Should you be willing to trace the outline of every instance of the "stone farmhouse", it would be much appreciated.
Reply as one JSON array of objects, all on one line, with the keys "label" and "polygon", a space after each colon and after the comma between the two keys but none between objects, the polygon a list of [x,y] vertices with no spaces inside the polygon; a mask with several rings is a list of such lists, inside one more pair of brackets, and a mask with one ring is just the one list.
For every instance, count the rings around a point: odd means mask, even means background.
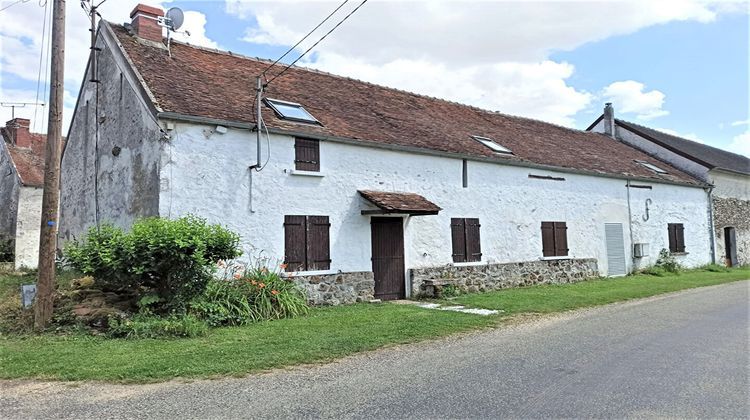
[{"label": "stone farmhouse", "polygon": [[612,105],[608,103],[603,114],[586,130],[603,133],[640,150],[689,174],[710,185],[709,195],[711,206],[709,210],[713,227],[713,245],[716,262],[730,266],[745,265],[750,264],[750,159],[746,157],[626,121],[614,118],[614,111]]},{"label": "stone farmhouse", "polygon": [[0,127],[0,134],[3,140],[0,144],[0,242],[9,244],[14,253],[14,264],[16,269],[37,267],[40,232],[46,134],[30,133],[30,119],[14,118],[6,123],[5,127]]},{"label": "stone farmhouse", "polygon": [[121,25],[102,22],[97,35],[97,75],[87,74],[79,96],[63,157],[60,244],[81,237],[90,226],[105,222],[127,227],[139,217],[195,214],[240,233],[248,254],[262,254],[285,264],[287,271],[315,303],[347,303],[375,298],[394,299],[418,295],[446,283],[471,291],[536,283],[569,282],[590,276],[620,276],[654,263],[660,250],[672,248],[680,263],[693,267],[711,262],[708,183],[607,135],[570,129],[531,119],[516,117],[295,66],[264,88],[261,125],[255,118],[255,79],[271,62],[174,42],[168,48],[155,19],[164,12],[141,4],[131,13],[132,23]]}]

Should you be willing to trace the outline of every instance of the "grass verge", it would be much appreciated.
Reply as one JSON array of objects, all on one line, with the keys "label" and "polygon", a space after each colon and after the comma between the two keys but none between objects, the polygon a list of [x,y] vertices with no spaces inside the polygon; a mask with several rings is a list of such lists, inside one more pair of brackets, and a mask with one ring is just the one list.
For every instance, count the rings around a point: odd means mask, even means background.
[{"label": "grass verge", "polygon": [[[394,344],[408,343],[496,325],[500,317],[486,317],[452,312],[428,310],[405,305],[381,304],[360,304],[356,305],[314,309],[307,317],[272,321],[240,327],[214,329],[205,337],[189,339],[110,339],[80,335],[61,336],[49,335],[0,337],[0,378],[27,378],[61,380],[99,380],[121,382],[153,382],[177,377],[196,378],[235,376],[292,365],[327,361],[355,353]],[[503,316],[525,313],[549,313],[643,297],[689,288],[712,285],[750,278],[750,268],[721,272],[693,271],[674,276],[633,276],[619,279],[599,280],[567,285],[541,286],[462,296],[451,302],[480,307],[504,310]],[[10,293],[21,280],[0,275],[0,291]]]},{"label": "grass verge", "polygon": [[469,306],[490,309],[503,310],[505,315],[524,313],[551,313],[645,297],[697,287],[715,285],[738,280],[750,279],[750,268],[746,267],[719,272],[702,269],[692,270],[677,274],[660,276],[642,275],[587,281],[573,284],[553,285],[543,285],[525,288],[518,288],[478,294],[467,294],[455,298],[450,302]]}]

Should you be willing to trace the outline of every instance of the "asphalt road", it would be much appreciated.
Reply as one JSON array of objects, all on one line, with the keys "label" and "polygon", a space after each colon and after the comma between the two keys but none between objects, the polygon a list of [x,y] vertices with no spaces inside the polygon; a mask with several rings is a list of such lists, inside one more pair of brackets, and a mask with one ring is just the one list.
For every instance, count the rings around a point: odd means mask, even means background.
[{"label": "asphalt road", "polygon": [[19,381],[0,382],[0,418],[306,418],[319,417],[352,418],[485,418],[613,417],[750,418],[749,350],[749,285],[747,281],[533,320],[490,331],[363,354],[325,365],[299,368],[236,379],[139,385],[74,384]]}]

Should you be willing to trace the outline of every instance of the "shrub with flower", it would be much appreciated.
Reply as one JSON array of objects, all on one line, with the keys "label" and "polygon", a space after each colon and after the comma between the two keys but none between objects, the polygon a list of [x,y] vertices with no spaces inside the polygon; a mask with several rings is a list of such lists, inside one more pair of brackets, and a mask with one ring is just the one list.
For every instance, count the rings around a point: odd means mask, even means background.
[{"label": "shrub with flower", "polygon": [[204,320],[212,326],[233,325],[238,325],[267,320],[298,316],[306,313],[309,309],[304,295],[291,279],[282,277],[279,270],[271,270],[266,266],[267,260],[262,260],[253,267],[243,267],[241,272],[235,270],[233,275],[210,282],[204,293],[190,303],[190,313]]}]

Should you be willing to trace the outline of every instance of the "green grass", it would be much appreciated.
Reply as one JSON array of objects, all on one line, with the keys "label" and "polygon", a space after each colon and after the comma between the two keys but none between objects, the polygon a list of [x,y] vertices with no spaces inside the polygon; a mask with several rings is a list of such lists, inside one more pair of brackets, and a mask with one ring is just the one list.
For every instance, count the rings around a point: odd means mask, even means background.
[{"label": "green grass", "polygon": [[360,304],[354,305],[315,309],[306,317],[265,322],[248,326],[216,329],[204,337],[193,339],[144,339],[138,340],[108,339],[85,336],[33,336],[22,338],[0,338],[0,378],[34,378],[64,380],[97,380],[139,382],[165,380],[175,377],[207,377],[243,374],[297,364],[325,361],[391,344],[407,343],[493,325],[497,319],[458,313],[427,310],[405,305],[385,304]]},{"label": "green grass", "polygon": [[[214,329],[205,337],[186,339],[111,339],[82,335],[36,335],[0,337],[0,378],[28,378],[62,380],[99,380],[121,382],[153,382],[177,377],[196,378],[235,376],[286,366],[327,361],[355,353],[394,344],[413,342],[496,325],[508,315],[527,313],[549,313],[643,297],[695,287],[712,285],[750,278],[750,268],[727,271],[693,271],[674,276],[638,276],[554,286],[541,286],[462,296],[450,302],[479,307],[505,310],[502,317],[487,317],[451,312],[428,310],[410,306],[390,304],[367,304],[313,309],[307,317],[272,321],[240,327]],[[0,294],[13,291],[17,284],[28,280],[0,275]]]},{"label": "green grass", "polygon": [[451,303],[491,309],[503,310],[505,315],[524,313],[549,313],[605,304],[632,299],[640,298],[697,287],[714,285],[739,280],[750,279],[750,268],[740,268],[717,272],[712,266],[708,269],[693,270],[674,275],[653,276],[649,275],[635,275],[621,278],[603,279],[563,285],[543,285],[525,288],[507,289],[488,293],[463,295],[451,301]]}]

